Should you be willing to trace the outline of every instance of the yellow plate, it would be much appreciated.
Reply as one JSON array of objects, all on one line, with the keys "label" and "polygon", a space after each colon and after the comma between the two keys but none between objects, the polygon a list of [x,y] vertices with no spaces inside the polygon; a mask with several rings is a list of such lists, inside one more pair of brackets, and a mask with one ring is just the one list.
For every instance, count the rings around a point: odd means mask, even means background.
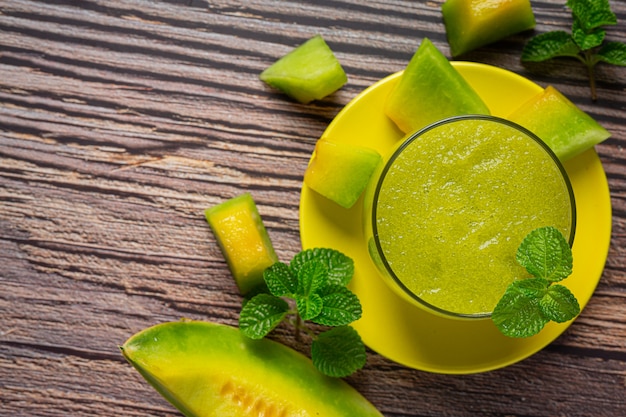
[{"label": "yellow plate", "polygon": [[[405,366],[430,372],[450,374],[468,374],[498,369],[522,360],[537,352],[556,339],[571,323],[558,324],[550,323],[536,336],[524,339],[507,338],[500,333],[490,320],[470,322],[438,317],[405,302],[387,287],[369,259],[361,228],[362,220],[360,201],[350,210],[346,210],[320,196],[303,185],[300,206],[300,229],[303,248],[330,247],[345,253],[355,261],[355,274],[350,286],[362,301],[363,317],[354,324],[367,346],[382,355]],[[611,228],[611,207],[609,191],[605,173],[596,152],[592,149],[564,164],[573,186],[577,207],[577,227],[573,246],[574,273],[563,282],[570,288],[583,308],[591,297],[603,272],[610,242]],[[367,146],[385,154],[403,135],[383,113],[384,99],[401,74],[397,73],[382,80],[365,90],[344,108],[328,127],[323,136],[339,141]],[[543,88],[512,72],[488,65],[465,62],[452,62],[455,67],[479,93],[494,115],[504,117]]]}]

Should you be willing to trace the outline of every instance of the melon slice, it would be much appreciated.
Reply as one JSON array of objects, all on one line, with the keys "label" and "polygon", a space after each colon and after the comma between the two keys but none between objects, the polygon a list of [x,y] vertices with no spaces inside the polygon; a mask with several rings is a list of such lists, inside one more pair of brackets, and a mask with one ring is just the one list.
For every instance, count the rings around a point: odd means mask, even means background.
[{"label": "melon slice", "polygon": [[564,162],[574,157],[610,137],[610,133],[600,125],[590,116],[579,108],[555,88],[549,85],[544,91],[534,96],[512,113],[507,118],[533,132],[549,146],[560,160]]},{"label": "melon slice", "polygon": [[442,6],[442,13],[451,53],[455,57],[477,48],[500,40],[520,32],[534,28],[536,24],[530,1],[526,0],[447,0]]},{"label": "melon slice", "polygon": [[314,100],[319,100],[341,88],[348,80],[345,72],[334,54],[321,35],[316,35],[281,58],[261,73],[260,79],[269,85],[280,90],[289,96],[302,103],[308,103]]},{"label": "melon slice", "polygon": [[372,149],[356,145],[334,142],[325,138],[320,138],[316,145],[314,155],[304,175],[304,181],[307,186],[316,192],[345,208],[352,207],[365,189],[374,171],[382,160],[380,154]]},{"label": "melon slice", "polygon": [[187,417],[237,417],[242,416],[291,417],[309,416],[342,417],[383,417],[373,405],[343,380],[326,376],[318,371],[307,357],[286,346],[268,339],[255,340],[247,338],[237,328],[208,322],[192,321],[163,323],[146,329],[130,337],[120,348],[123,355],[130,363],[159,393]]},{"label": "melon slice", "polygon": [[205,210],[205,216],[225,258],[237,285],[242,295],[263,289],[265,285],[263,274],[264,270],[275,263],[278,259],[252,196],[248,193],[245,193]]},{"label": "melon slice", "polygon": [[466,114],[490,114],[489,109],[476,92],[429,39],[425,38],[411,59],[395,87],[391,91],[384,105],[385,114],[405,133],[409,133],[435,122],[448,117]]}]

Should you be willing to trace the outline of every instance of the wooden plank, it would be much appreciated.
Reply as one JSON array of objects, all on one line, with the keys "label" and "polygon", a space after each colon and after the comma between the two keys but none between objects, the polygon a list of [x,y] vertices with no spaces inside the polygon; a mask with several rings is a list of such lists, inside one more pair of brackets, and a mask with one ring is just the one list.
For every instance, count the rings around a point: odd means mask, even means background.
[{"label": "wooden plank", "polygon": [[[135,332],[155,323],[187,317],[236,325],[242,300],[203,216],[203,209],[245,191],[253,194],[280,259],[287,261],[300,249],[298,207],[302,177],[317,138],[342,107],[371,83],[404,67],[424,36],[448,54],[439,1],[325,0],[310,2],[261,0],[177,1],[13,1],[0,3],[0,335],[0,414],[9,416],[168,416],[179,415],[122,359],[117,346]],[[597,148],[609,180],[614,214],[611,246],[605,272],[589,305],[568,331],[543,351],[515,365],[489,373],[461,376],[439,375],[406,368],[368,350],[367,368],[347,379],[388,416],[614,416],[626,414],[626,157],[623,150],[626,138],[626,72],[622,67],[597,66],[599,101],[590,102],[585,70],[574,60],[523,66],[518,60],[523,44],[533,33],[523,33],[465,55],[462,59],[500,66],[522,74],[543,86],[552,84],[614,134]],[[350,76],[346,86],[326,99],[306,105],[298,104],[260,82],[257,75],[276,59],[317,32],[323,34]],[[572,21],[563,1],[532,1],[537,19],[536,33],[568,28]],[[626,41],[626,3],[613,1],[620,24],[607,30],[609,40]],[[307,346],[295,343],[287,327],[280,327],[271,337],[304,352]]]}]

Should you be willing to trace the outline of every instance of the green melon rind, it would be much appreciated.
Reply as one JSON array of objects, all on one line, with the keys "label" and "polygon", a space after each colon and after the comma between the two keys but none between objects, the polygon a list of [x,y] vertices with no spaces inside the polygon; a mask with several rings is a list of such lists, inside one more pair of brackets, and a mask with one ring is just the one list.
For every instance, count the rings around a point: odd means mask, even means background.
[{"label": "green melon rind", "polygon": [[424,38],[417,50],[406,67],[402,76],[387,98],[384,107],[385,114],[396,123],[399,129],[405,133],[410,133],[437,121],[449,117],[466,114],[490,114],[489,109],[478,94],[428,38]]},{"label": "green melon rind", "polygon": [[278,60],[260,74],[260,79],[269,85],[280,90],[301,103],[305,104],[315,100],[319,100],[331,94],[343,86],[347,81],[347,76],[341,65],[330,48],[321,35],[316,35]]},{"label": "green melon rind", "polygon": [[[236,328],[216,323],[197,321],[179,321],[159,324],[139,332],[128,339],[120,348],[124,356],[143,377],[166,399],[187,417],[212,416],[226,417],[227,412],[218,410],[225,404],[217,404],[211,409],[203,408],[202,412],[194,409],[207,398],[218,397],[225,401],[211,384],[213,380],[228,378],[253,390],[266,390],[267,395],[265,399],[271,402],[271,397],[290,402],[290,407],[296,416],[363,416],[382,417],[381,413],[359,393],[343,380],[326,376],[318,371],[307,357],[286,346],[268,339],[254,340],[247,338]],[[193,381],[194,392],[190,394],[189,387],[182,384],[170,384],[172,369],[178,375],[188,375]],[[222,409],[232,411],[232,405]],[[230,415],[239,415],[238,411]],[[185,393],[191,398],[184,398]]]}]

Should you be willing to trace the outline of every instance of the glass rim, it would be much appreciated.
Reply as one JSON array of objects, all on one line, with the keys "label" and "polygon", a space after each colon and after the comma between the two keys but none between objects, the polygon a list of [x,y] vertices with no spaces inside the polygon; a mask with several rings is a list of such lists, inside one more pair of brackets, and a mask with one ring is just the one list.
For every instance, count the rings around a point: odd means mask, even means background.
[{"label": "glass rim", "polygon": [[570,233],[568,241],[571,248],[573,244],[576,227],[576,209],[575,198],[571,182],[563,164],[549,146],[533,132],[514,122],[497,116],[476,114],[470,114],[448,117],[434,122],[407,135],[385,163],[378,177],[372,198],[371,223],[373,239],[378,257],[388,275],[401,290],[412,299],[428,309],[443,315],[457,318],[480,319],[490,317],[492,313],[461,313],[447,310],[427,302],[410,290],[397,276],[389,264],[380,243],[376,219],[379,196],[383,183],[389,170],[396,160],[410,144],[427,132],[443,125],[465,120],[483,120],[503,124],[513,128],[535,141],[551,158],[557,167],[566,186],[569,197],[571,209],[571,216]]}]

